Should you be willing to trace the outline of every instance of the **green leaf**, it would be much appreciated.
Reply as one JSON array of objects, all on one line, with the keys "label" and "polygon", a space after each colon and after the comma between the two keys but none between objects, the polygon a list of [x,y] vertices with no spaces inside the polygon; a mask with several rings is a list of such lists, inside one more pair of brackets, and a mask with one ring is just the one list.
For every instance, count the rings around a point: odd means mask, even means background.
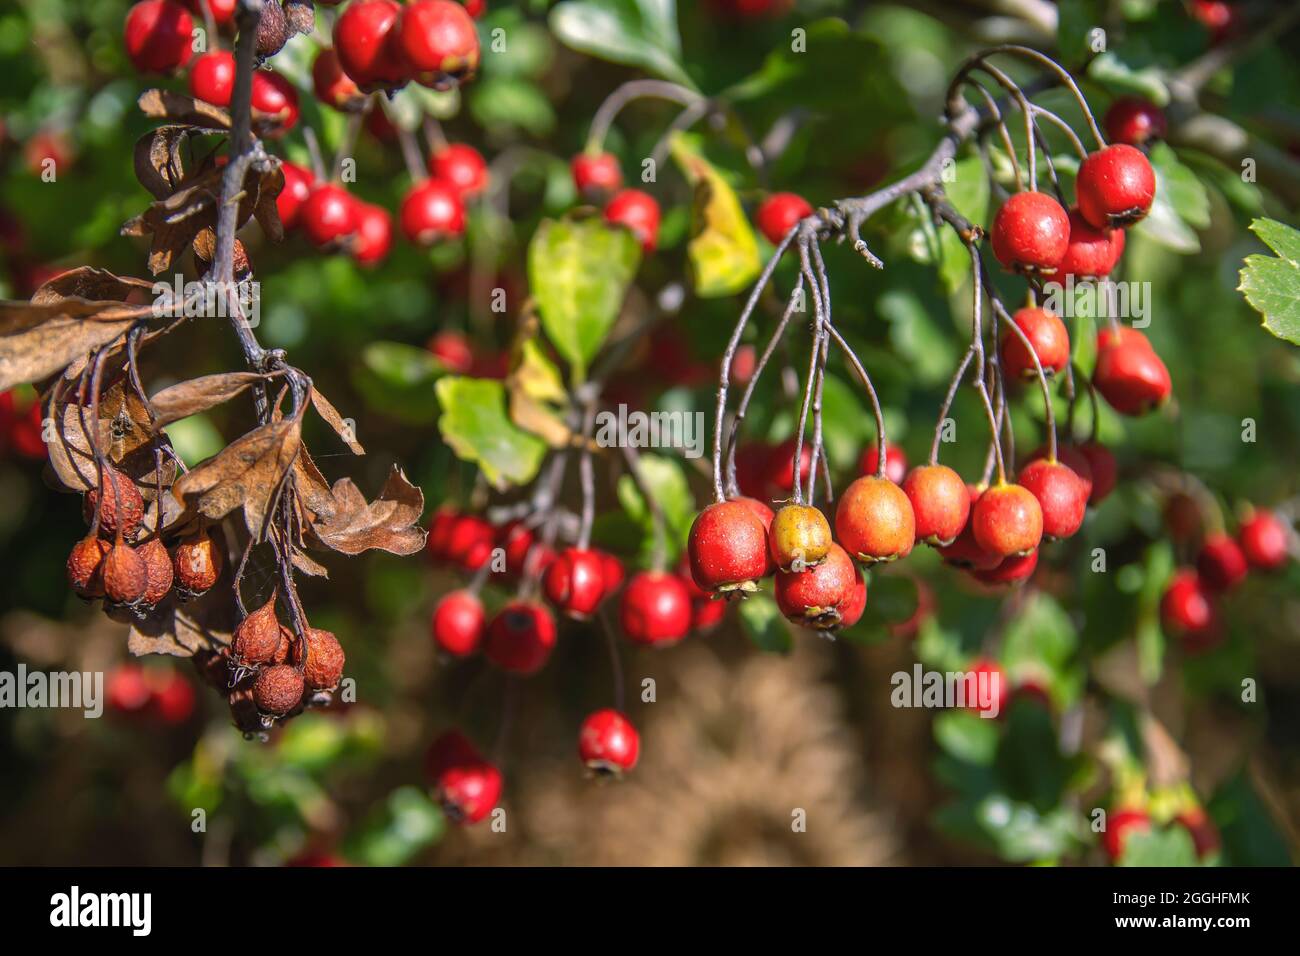
[{"label": "green leaf", "polygon": [[368,866],[399,866],[441,837],[445,827],[444,816],[428,796],[416,787],[406,786],[392,791],[383,804],[375,808],[358,831],[349,837],[344,852],[349,860]]},{"label": "green leaf", "polygon": [[1194,172],[1179,162],[1173,150],[1165,144],[1157,144],[1149,155],[1156,177],[1156,195],[1150,213],[1136,228],[1144,237],[1181,253],[1189,254],[1199,251],[1200,243],[1194,229],[1208,227],[1210,220],[1209,196],[1206,188]]},{"label": "green leaf", "polygon": [[997,751],[999,735],[998,722],[994,719],[981,717],[974,712],[952,710],[938,714],[933,721],[933,731],[936,741],[943,750],[956,758],[981,766],[988,766],[993,763]]},{"label": "green leaf", "polygon": [[695,85],[680,62],[680,40],[677,25],[675,0],[566,0],[552,7],[548,20],[552,31],[562,43],[580,52],[625,65],[641,68],[662,78],[694,89]]},{"label": "green leaf", "polygon": [[[895,288],[882,294],[876,304],[876,312],[889,322],[889,340],[920,386],[935,386],[950,379],[957,361],[951,330],[940,327],[918,295],[909,289]],[[962,254],[969,261],[963,247]],[[945,227],[946,234],[952,232]]]},{"label": "green leaf", "polygon": [[528,79],[509,76],[490,76],[472,87],[469,99],[469,112],[477,123],[485,128],[509,130],[520,129],[535,137],[544,137],[550,134],[556,125],[555,112],[548,98],[534,82]]},{"label": "green leaf", "polygon": [[1272,334],[1293,344],[1300,344],[1300,232],[1288,225],[1268,218],[1256,218],[1249,227],[1277,256],[1254,254],[1246,257],[1238,288],[1250,305],[1264,316],[1263,326]]},{"label": "green leaf", "polygon": [[1186,829],[1180,825],[1162,829],[1129,833],[1125,838],[1123,853],[1119,861],[1119,866],[1134,867],[1187,867],[1197,865],[1197,858],[1193,841]]},{"label": "green leaf", "polygon": [[548,447],[541,439],[515,425],[508,416],[505,386],[502,381],[461,376],[445,376],[437,381],[436,391],[442,414],[438,421],[438,428],[444,440],[461,459],[478,465],[489,483],[498,488],[527,483],[535,476]]},{"label": "green leaf", "polygon": [[1159,605],[1168,581],[1174,570],[1174,557],[1168,542],[1152,544],[1144,557],[1142,585],[1138,595],[1137,622],[1135,638],[1138,654],[1140,675],[1147,686],[1154,686],[1161,677],[1166,642],[1160,621]]},{"label": "green leaf", "polygon": [[729,296],[746,289],[757,275],[761,267],[757,241],[734,190],[702,155],[691,147],[683,134],[675,134],[670,141],[671,154],[694,190],[691,233],[687,249],[692,271],[694,291],[702,298]]},{"label": "green leaf", "polygon": [[789,653],[793,648],[792,630],[781,614],[774,600],[764,592],[746,597],[739,605],[739,618],[746,633],[753,644],[760,650],[779,653]]},{"label": "green leaf", "polygon": [[[674,561],[683,548],[696,512],[695,501],[682,466],[678,460],[666,456],[647,453],[640,455],[640,472],[649,492],[657,503],[665,518],[669,561]],[[648,556],[654,545],[653,518],[631,475],[625,474],[620,477],[617,487],[617,496],[628,517],[643,530],[642,554]]]},{"label": "green leaf", "polygon": [[422,424],[432,421],[438,409],[432,383],[445,371],[441,363],[426,349],[398,342],[378,341],[365,346],[361,354],[361,362],[354,372],[354,384],[370,406],[405,422]]},{"label": "green leaf", "polygon": [[[977,224],[986,222],[989,213],[990,185],[979,157],[969,157],[954,163],[942,184],[948,199],[955,209],[970,221]],[[967,282],[971,271],[971,260],[967,248],[954,229],[943,227],[938,231],[941,255],[940,275],[948,295],[956,292]]]},{"label": "green leaf", "polygon": [[640,260],[640,246],[629,230],[609,227],[597,218],[544,220],[531,241],[528,252],[529,283],[536,300],[544,331],[559,353],[570,363],[575,382],[584,379],[589,362],[600,348],[617,317]]},{"label": "green leaf", "polygon": [[1117,92],[1142,96],[1159,106],[1168,105],[1170,98],[1169,91],[1163,80],[1161,71],[1154,66],[1133,70],[1111,51],[1107,51],[1094,58],[1088,65],[1087,74],[1088,78]]}]

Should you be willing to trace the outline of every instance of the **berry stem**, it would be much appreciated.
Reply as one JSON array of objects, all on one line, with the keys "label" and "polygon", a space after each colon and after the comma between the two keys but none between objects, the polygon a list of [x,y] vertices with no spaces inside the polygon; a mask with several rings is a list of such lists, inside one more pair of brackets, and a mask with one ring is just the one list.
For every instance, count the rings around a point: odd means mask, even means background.
[{"label": "berry stem", "polygon": [[625,707],[625,681],[618,642],[613,628],[610,621],[606,603],[602,603],[598,611],[601,624],[601,628],[610,664],[613,689],[614,709],[622,713]]},{"label": "berry stem", "polygon": [[403,159],[408,172],[414,182],[418,183],[427,178],[426,165],[420,150],[418,141],[413,133],[399,126],[398,131],[399,142]]},{"label": "berry stem", "polygon": [[631,476],[646,505],[652,520],[654,535],[654,543],[650,563],[651,570],[663,571],[666,565],[667,549],[667,537],[666,520],[658,501],[651,492],[642,472],[639,452],[629,444],[624,443],[620,446]]},{"label": "berry stem", "polygon": [[623,108],[636,99],[645,98],[654,98],[666,100],[688,107],[705,98],[699,93],[679,84],[661,80],[645,79],[626,82],[614,90],[602,103],[593,117],[586,141],[585,151],[591,155],[603,151],[604,141],[614,121]]}]

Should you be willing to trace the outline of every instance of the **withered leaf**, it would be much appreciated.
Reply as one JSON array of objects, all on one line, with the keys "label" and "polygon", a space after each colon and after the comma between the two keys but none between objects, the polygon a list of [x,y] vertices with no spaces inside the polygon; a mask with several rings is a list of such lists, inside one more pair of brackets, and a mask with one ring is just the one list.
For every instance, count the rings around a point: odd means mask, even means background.
[{"label": "withered leaf", "polygon": [[[35,326],[14,328],[10,323],[10,311],[22,303],[4,303],[3,319],[0,323],[0,392],[21,384],[38,382],[64,370],[68,365],[125,334],[138,319],[151,314],[152,306],[126,306],[121,303],[104,303],[102,311],[85,316],[67,314],[76,307],[44,318]],[[103,315],[110,308],[127,317],[108,320]],[[46,311],[50,306],[29,306],[29,308]]]},{"label": "withered leaf", "polygon": [[134,166],[138,181],[157,199],[162,199],[171,194],[184,181],[186,173],[181,147],[190,136],[210,134],[215,131],[188,125],[164,125],[141,137],[134,146]]},{"label": "withered leaf", "polygon": [[197,598],[181,603],[174,590],[142,621],[134,621],[129,634],[127,648],[133,656],[161,654],[184,658],[203,650],[216,649],[230,642],[236,623],[236,609],[228,588],[219,586]]},{"label": "withered leaf", "polygon": [[224,109],[170,90],[150,89],[141,94],[137,102],[140,109],[149,117],[170,120],[180,124],[228,131],[231,127],[230,114]]},{"label": "withered leaf", "polygon": [[295,486],[299,505],[308,512],[302,516],[304,524],[310,525],[332,519],[338,509],[330,486],[317,467],[304,445],[294,463]]},{"label": "withered leaf", "polygon": [[151,302],[154,297],[152,280],[118,276],[111,272],[89,266],[83,266],[65,272],[51,278],[38,288],[30,300],[33,305],[45,305],[62,303],[69,299],[80,299],[90,303],[123,302],[133,305],[141,305]]},{"label": "withered leaf", "polygon": [[294,568],[303,573],[315,577],[328,578],[328,570],[322,565],[297,548],[292,548],[291,553],[291,562]]},{"label": "withered leaf", "polygon": [[314,535],[324,546],[345,554],[354,555],[370,549],[378,549],[401,555],[409,555],[424,548],[426,532],[416,524],[423,509],[423,493],[409,482],[399,468],[394,467],[378,499],[369,503],[349,478],[342,478],[335,483],[332,490],[337,509],[331,521],[314,523],[311,529]]},{"label": "withered leaf", "polygon": [[365,450],[356,439],[354,427],[349,421],[345,421],[335,407],[317,390],[313,387],[311,391],[311,400],[318,413],[333,429],[355,455],[365,455]]},{"label": "withered leaf", "polygon": [[253,213],[266,236],[272,241],[279,242],[284,239],[284,230],[276,203],[276,199],[284,188],[285,182],[282,168],[278,165],[262,175],[256,204]]},{"label": "withered leaf", "polygon": [[[157,458],[152,441],[154,434],[146,408],[123,378],[104,389],[99,402],[98,444],[110,462],[134,480],[147,501],[155,496],[158,483]],[[71,491],[84,491],[94,486],[99,476],[90,440],[96,428],[88,402],[83,415],[75,401],[75,394],[69,394],[54,408],[54,431],[48,443],[49,465],[61,483]],[[165,489],[170,485],[175,472],[175,463],[168,455],[162,455],[162,484]]]},{"label": "withered leaf", "polygon": [[156,427],[161,427],[228,401],[263,379],[262,375],[250,371],[207,375],[165,388],[150,398],[156,418]]},{"label": "withered leaf", "polygon": [[286,0],[284,7],[287,23],[294,33],[309,34],[313,31],[315,23],[314,3],[310,0]]}]

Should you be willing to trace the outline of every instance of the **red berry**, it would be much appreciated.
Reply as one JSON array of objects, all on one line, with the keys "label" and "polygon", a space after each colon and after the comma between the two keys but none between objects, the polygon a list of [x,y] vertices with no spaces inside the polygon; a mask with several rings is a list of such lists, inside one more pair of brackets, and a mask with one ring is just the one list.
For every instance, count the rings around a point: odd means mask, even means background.
[{"label": "red berry", "polygon": [[788,620],[803,626],[821,629],[838,627],[842,621],[840,607],[853,598],[856,585],[855,564],[843,547],[832,542],[824,560],[802,571],[778,571],[775,578],[774,594],[778,607]]},{"label": "red berry", "polygon": [[[716,627],[725,616],[727,608],[727,601],[706,597],[692,599],[692,612],[690,630],[694,633],[706,633]],[[692,582],[683,581],[689,586]]]},{"label": "red berry", "polygon": [[416,0],[404,7],[397,29],[401,51],[419,83],[433,87],[468,78],[477,70],[480,53],[478,34],[472,19],[461,5],[450,0]]},{"label": "red berry", "polygon": [[[474,356],[471,347],[463,334],[453,331],[444,331],[435,334],[429,341],[426,347],[443,365],[448,371],[458,374],[465,374],[469,372],[474,362]],[[522,545],[525,551],[533,539],[530,532],[526,543]]]},{"label": "red berry", "polygon": [[[972,570],[987,570],[996,568],[1004,558],[985,549],[975,540],[973,514],[952,545],[937,548],[945,562],[956,567]],[[984,491],[974,485],[966,485],[972,511]]]},{"label": "red berry", "polygon": [[1097,229],[1131,225],[1145,217],[1150,210],[1156,191],[1155,174],[1146,156],[1135,147],[1122,143],[1112,145],[1091,154],[1081,163],[1076,181],[1076,195],[1078,208],[1085,219]]},{"label": "red berry", "polygon": [[953,543],[967,524],[971,503],[971,499],[966,485],[956,471],[944,465],[935,464],[918,466],[908,474],[902,484],[902,489],[911,504],[914,516],[916,539],[935,546],[944,547]]},{"label": "red berry", "polygon": [[129,9],[125,22],[125,43],[128,56],[138,71],[164,73],[169,72],[189,62],[192,52],[193,21],[189,12],[172,0],[142,0]]},{"label": "red berry", "polygon": [[473,744],[458,731],[450,731],[435,740],[426,756],[426,770],[439,800],[448,816],[456,823],[473,824],[485,819],[494,808],[500,796],[502,781],[500,771],[481,755]]},{"label": "red berry", "polygon": [[109,709],[124,714],[135,713],[143,710],[151,700],[152,692],[145,678],[144,670],[137,664],[129,663],[117,666],[109,673],[105,687],[106,702]]},{"label": "red berry", "polygon": [[982,658],[973,663],[966,675],[965,684],[965,699],[967,708],[981,714],[999,715],[1005,712],[1010,692],[1009,682],[1003,670],[996,662]]},{"label": "red berry", "polygon": [[432,177],[448,183],[465,199],[480,195],[488,185],[487,165],[483,157],[474,147],[462,143],[450,144],[430,157],[429,170]]},{"label": "red berry", "polygon": [[438,603],[434,611],[431,623],[432,636],[439,649],[458,657],[466,656],[475,652],[482,640],[485,628],[485,612],[478,596],[466,590],[457,590],[447,594]]},{"label": "red berry", "polygon": [[281,168],[285,181],[284,187],[276,198],[277,210],[285,230],[292,230],[298,226],[300,219],[300,212],[310,195],[315,182],[314,176],[310,170],[281,159]]},{"label": "red berry", "polygon": [[171,725],[177,725],[186,722],[194,712],[196,696],[194,688],[190,681],[173,671],[169,671],[164,679],[153,686],[149,707],[161,722]]},{"label": "red berry", "polygon": [[696,584],[706,592],[751,591],[756,589],[756,581],[768,572],[770,565],[767,536],[762,522],[750,508],[738,501],[725,501],[710,505],[697,516],[690,531],[688,549],[692,575]]},{"label": "red berry", "polygon": [[635,643],[655,646],[676,643],[689,632],[692,613],[690,593],[685,585],[676,575],[658,571],[636,573],[629,581],[623,593],[620,611],[621,624],[627,637]]},{"label": "red berry", "polygon": [[859,567],[854,563],[854,581],[847,596],[838,607],[840,617],[839,628],[848,628],[858,623],[864,613],[867,601],[867,588],[865,579]]},{"label": "red berry", "polygon": [[336,20],[333,33],[334,46],[343,69],[363,92],[402,87],[411,77],[411,68],[403,56],[398,40],[397,24],[404,8],[394,0],[354,0]]},{"label": "red berry", "polygon": [[1057,269],[1062,276],[1073,276],[1076,280],[1105,278],[1114,269],[1124,250],[1126,232],[1122,229],[1098,229],[1089,224],[1076,207],[1069,210],[1069,241],[1066,252]]},{"label": "red berry", "polygon": [[1167,367],[1139,331],[1125,328],[1119,339],[1108,337],[1103,345],[1103,336],[1098,336],[1098,356],[1093,375],[1093,384],[1110,405],[1122,414],[1133,416],[1141,415],[1165,402],[1171,394],[1172,384]]},{"label": "red berry", "polygon": [[1114,142],[1135,146],[1140,146],[1153,139],[1163,139],[1167,130],[1167,122],[1164,112],[1154,104],[1144,98],[1135,96],[1124,96],[1115,100],[1108,109],[1104,118],[1104,125],[1108,139]]},{"label": "red berry", "polygon": [[237,6],[238,0],[185,0],[185,6],[198,17],[203,18],[204,6],[210,13],[214,25],[221,26],[229,22],[233,19]]},{"label": "red berry", "polygon": [[604,217],[607,222],[629,228],[635,236],[646,254],[652,253],[656,248],[660,219],[660,210],[657,201],[647,193],[633,189],[624,189],[613,196],[605,206]]},{"label": "red berry", "polygon": [[1197,652],[1213,646],[1221,636],[1219,621],[1213,598],[1196,572],[1188,568],[1175,573],[1162,597],[1160,608],[1162,621],[1167,632],[1180,640],[1189,652]]},{"label": "red berry", "polygon": [[557,610],[571,617],[582,619],[589,617],[599,605],[606,592],[603,570],[603,562],[600,556],[592,550],[571,547],[562,550],[546,570],[543,580],[543,586],[547,597]]},{"label": "red berry", "polygon": [[[765,491],[773,492],[772,498],[788,497],[794,488],[794,461],[797,438],[790,438],[768,451],[762,468],[763,476],[762,482]],[[799,458],[799,470],[800,482],[806,485],[811,468],[812,450],[811,442],[805,438]]]},{"label": "red berry", "polygon": [[318,100],[334,109],[342,111],[356,111],[364,105],[365,97],[355,82],[343,69],[337,51],[331,48],[322,48],[313,63],[312,71],[313,89]]},{"label": "red berry", "polygon": [[487,0],[464,0],[464,6],[466,11],[472,18],[477,19],[481,18],[487,11]]},{"label": "red berry", "polygon": [[332,183],[324,183],[314,187],[300,209],[299,221],[307,238],[316,246],[324,246],[338,241],[356,232],[356,201],[345,189]]},{"label": "red berry", "polygon": [[[1091,466],[1087,457],[1078,447],[1068,444],[1058,443],[1057,450],[1057,460],[1066,465],[1083,482],[1087,489],[1086,493],[1090,498],[1093,483]],[[1031,462],[1049,457],[1047,446],[1041,446],[1030,454],[1026,461],[1026,465]]]},{"label": "red berry", "polygon": [[639,737],[635,728],[624,715],[612,709],[602,709],[591,714],[583,721],[579,735],[578,749],[580,758],[588,769],[604,775],[619,775],[634,768],[639,754]]},{"label": "red berry", "polygon": [[1062,462],[1043,458],[1032,461],[1023,468],[1018,477],[1018,484],[1028,490],[1039,503],[1041,511],[1041,534],[1048,539],[1068,538],[1081,527],[1086,509],[1090,487],[1074,470]]},{"label": "red berry", "polygon": [[759,519],[764,526],[765,531],[769,531],[774,518],[774,512],[767,504],[753,497],[743,496],[735,500],[749,508]]},{"label": "red berry", "polygon": [[1192,838],[1198,858],[1205,858],[1220,849],[1220,838],[1218,830],[1213,821],[1201,806],[1192,806],[1175,817],[1174,822],[1185,828]]},{"label": "red berry", "polygon": [[190,93],[194,98],[222,107],[229,107],[231,100],[235,76],[235,61],[232,53],[218,50],[205,53],[195,59],[190,69],[188,84]]},{"label": "red berry", "polygon": [[445,239],[462,235],[465,227],[465,215],[463,203],[456,189],[446,182],[438,179],[429,179],[414,186],[403,200],[399,214],[402,231],[413,244],[426,246]]},{"label": "red berry", "polygon": [[503,670],[522,675],[531,675],[541,669],[548,660],[556,641],[556,626],[552,614],[541,604],[522,601],[515,601],[507,605],[494,617],[489,626],[484,651],[489,661]]},{"label": "red berry", "polygon": [[1206,537],[1198,554],[1196,565],[1202,583],[1212,591],[1227,591],[1233,589],[1244,580],[1248,572],[1246,557],[1234,539],[1225,533],[1212,533]]},{"label": "red berry", "polygon": [[971,522],[976,543],[985,551],[1000,558],[1028,552],[1038,547],[1043,533],[1043,515],[1038,501],[1029,490],[1017,484],[1001,483],[987,489],[972,506]]},{"label": "red berry", "polygon": [[1273,512],[1258,508],[1239,528],[1238,539],[1241,550],[1251,567],[1265,571],[1276,570],[1288,561],[1290,536],[1287,526]]},{"label": "red berry", "polygon": [[1039,553],[1036,549],[1024,555],[1015,555],[1002,559],[995,567],[984,569],[971,569],[972,576],[981,583],[993,586],[1013,585],[1022,583],[1032,575],[1037,566]]},{"label": "red berry", "polygon": [[602,575],[604,580],[606,596],[612,595],[621,587],[626,575],[622,561],[613,554],[598,550],[597,553],[602,562]]},{"label": "red berry", "polygon": [[253,109],[273,119],[275,135],[281,135],[296,125],[299,115],[299,103],[297,90],[284,77],[270,69],[261,69],[253,72],[251,88],[251,104]]},{"label": "red berry", "polygon": [[857,478],[844,491],[837,504],[835,519],[836,537],[846,550],[859,560],[870,563],[904,557],[910,552],[915,541],[915,519],[909,498],[898,485],[888,479],[871,475]]},{"label": "red berry", "polygon": [[766,198],[757,210],[756,220],[760,230],[769,241],[775,245],[779,243],[799,221],[813,213],[813,208],[805,199],[794,193],[784,192],[773,194]]},{"label": "red berry", "polygon": [[1131,834],[1148,832],[1151,828],[1150,818],[1146,812],[1139,808],[1115,809],[1108,816],[1106,828],[1103,834],[1103,847],[1112,862],[1118,862],[1122,856],[1128,839]]},{"label": "red berry", "polygon": [[585,196],[602,196],[618,190],[622,184],[622,176],[618,161],[612,154],[604,152],[596,153],[584,153],[573,156],[570,164],[573,181],[579,193]]},{"label": "red berry", "polygon": [[1029,380],[1036,379],[1037,371],[1034,360],[1036,354],[1045,375],[1052,376],[1065,368],[1070,358],[1070,344],[1067,330],[1060,317],[1044,308],[1027,307],[1019,310],[1012,317],[1013,324],[1024,334],[1025,340],[1009,329],[1003,333],[1000,354],[1005,373],[1013,377]]},{"label": "red berry", "polygon": [[1117,479],[1117,464],[1113,453],[1103,445],[1094,441],[1089,441],[1078,446],[1078,452],[1086,459],[1092,479],[1089,503],[1095,505],[1105,499],[1114,489]]},{"label": "red berry", "polygon": [[1029,273],[1051,273],[1056,271],[1068,248],[1069,236],[1069,221],[1066,212],[1055,199],[1041,192],[1020,192],[1011,196],[996,214],[991,234],[995,256],[1004,267],[1013,271]]},{"label": "red berry", "polygon": [[388,211],[381,206],[358,201],[355,210],[356,229],[352,252],[353,258],[362,265],[371,265],[379,263],[387,257],[392,245],[392,218]]},{"label": "red berry", "polygon": [[459,517],[459,513],[453,508],[444,505],[436,511],[430,521],[426,541],[426,548],[431,559],[436,562],[446,560],[448,556],[447,551],[451,533]]},{"label": "red berry", "polygon": [[[899,446],[887,442],[885,460],[885,477],[898,484],[902,483],[908,471],[908,463],[906,455]],[[873,442],[863,453],[859,462],[859,474],[864,475],[873,475],[877,473],[879,462],[878,442]]]}]

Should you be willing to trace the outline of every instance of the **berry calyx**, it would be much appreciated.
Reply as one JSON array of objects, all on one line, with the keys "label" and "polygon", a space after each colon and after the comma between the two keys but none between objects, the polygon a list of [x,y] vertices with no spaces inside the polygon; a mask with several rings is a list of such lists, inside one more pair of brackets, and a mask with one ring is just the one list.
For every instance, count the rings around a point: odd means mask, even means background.
[{"label": "berry calyx", "polygon": [[201,55],[195,59],[190,69],[188,87],[191,95],[195,98],[220,107],[228,107],[231,101],[235,77],[235,62],[233,54],[227,51],[215,50]]},{"label": "berry calyx", "polygon": [[1090,489],[1088,484],[1073,470],[1063,462],[1042,457],[1027,464],[1018,475],[1018,484],[1029,491],[1038,502],[1041,510],[1041,532],[1044,538],[1057,539],[1070,537],[1081,527],[1086,510]]},{"label": "berry calyx", "polygon": [[1105,851],[1112,862],[1118,862],[1123,855],[1127,841],[1133,833],[1149,832],[1151,828],[1150,816],[1139,807],[1115,809],[1108,816],[1106,828],[1102,840]]},{"label": "berry calyx", "polygon": [[733,591],[753,591],[757,589],[757,581],[769,571],[768,537],[762,522],[749,507],[738,501],[723,501],[708,506],[696,518],[689,533],[688,552],[693,579],[700,588],[709,593],[725,593]]},{"label": "berry calyx", "polygon": [[1055,272],[1067,251],[1069,239],[1069,221],[1066,212],[1055,199],[1041,192],[1022,192],[1012,195],[999,210],[994,220],[991,235],[995,256],[1005,269],[1028,274]]},{"label": "berry calyx", "polygon": [[356,227],[351,248],[351,253],[354,260],[362,265],[374,265],[384,260],[391,249],[392,241],[392,217],[386,209],[378,205],[357,201],[354,210]]},{"label": "berry calyx", "polygon": [[481,601],[476,594],[465,590],[456,590],[445,595],[438,603],[434,611],[431,623],[431,631],[435,644],[440,650],[457,657],[469,656],[478,649],[485,631],[485,612]]},{"label": "berry calyx", "polygon": [[1217,643],[1221,635],[1218,614],[1211,594],[1194,570],[1184,569],[1175,573],[1161,599],[1160,610],[1162,623],[1169,634],[1178,639],[1190,653],[1207,649]]},{"label": "berry calyx", "polygon": [[626,636],[634,643],[653,646],[665,646],[681,640],[689,632],[692,613],[690,591],[677,575],[660,571],[648,571],[636,574],[629,581],[623,592],[620,610],[620,620]]},{"label": "berry calyx", "polygon": [[553,616],[543,605],[526,601],[515,601],[502,608],[490,623],[484,648],[485,655],[492,664],[508,672],[523,675],[530,675],[540,670],[548,660],[556,642],[556,628]]},{"label": "berry calyx", "polygon": [[120,536],[131,539],[139,528],[143,518],[143,498],[134,481],[117,469],[105,465],[99,487],[88,491],[84,500],[83,514],[88,523],[98,514],[100,532],[107,537]]},{"label": "berry calyx", "polygon": [[363,92],[399,88],[411,79],[411,68],[405,59],[398,41],[397,25],[402,12],[402,6],[394,0],[354,0],[335,21],[333,41],[341,66]]},{"label": "berry calyx", "polygon": [[560,552],[547,568],[543,580],[544,593],[558,611],[578,620],[586,619],[596,610],[606,593],[604,574],[604,563],[599,554],[592,550],[570,547]]},{"label": "berry calyx", "polygon": [[578,746],[579,757],[587,768],[595,773],[610,776],[617,776],[635,767],[639,754],[639,736],[635,728],[624,715],[614,709],[602,709],[587,716],[580,727]]},{"label": "berry calyx", "polygon": [[298,707],[302,700],[305,690],[304,676],[293,666],[286,664],[279,664],[262,669],[258,674],[253,685],[253,701],[261,715],[273,717],[283,717]]},{"label": "berry calyx", "polygon": [[903,480],[902,489],[912,507],[914,518],[916,539],[937,547],[946,547],[955,541],[967,524],[971,503],[971,499],[966,484],[956,471],[944,465],[934,464],[917,466]]},{"label": "berry calyx", "polygon": [[305,235],[313,244],[322,247],[339,241],[356,232],[356,203],[353,197],[340,186],[332,183],[324,183],[314,187],[301,207],[299,221]]},{"label": "berry calyx", "polygon": [[1126,415],[1139,416],[1164,403],[1172,393],[1172,383],[1167,368],[1141,332],[1125,327],[1121,336],[1098,336],[1098,354],[1092,381],[1097,390],[1116,411]]},{"label": "berry calyx", "polygon": [[971,519],[975,541],[985,551],[1000,558],[1027,553],[1037,548],[1042,538],[1043,526],[1043,515],[1038,501],[1028,489],[1013,483],[998,483],[986,490],[973,505]]},{"label": "berry calyx", "polygon": [[1076,197],[1079,210],[1088,223],[1098,229],[1128,226],[1140,221],[1150,210],[1156,191],[1155,173],[1147,157],[1134,147],[1121,142],[1092,153],[1081,163],[1076,180]]},{"label": "berry calyx", "polygon": [[1057,269],[1062,276],[1072,277],[1077,280],[1107,277],[1117,264],[1125,248],[1126,234],[1123,229],[1099,229],[1092,226],[1075,207],[1069,211],[1069,240],[1065,254]]},{"label": "berry calyx", "polygon": [[141,72],[166,73],[188,63],[192,54],[193,19],[188,11],[172,0],[142,0],[129,9],[125,22],[124,35],[127,54],[135,68]]},{"label": "berry calyx", "polygon": [[[901,484],[908,472],[908,463],[906,455],[899,446],[887,442],[885,457],[885,477],[896,483]],[[873,442],[863,453],[859,462],[859,475],[874,475],[878,473],[879,459],[878,442]]]},{"label": "berry calyx", "polygon": [[845,490],[838,502],[835,517],[836,538],[848,552],[863,562],[872,563],[904,557],[911,551],[915,540],[915,519],[909,499],[898,485],[887,479],[871,475],[857,478]]},{"label": "berry calyx", "polygon": [[316,179],[310,169],[282,160],[280,166],[285,181],[284,186],[276,198],[277,212],[286,231],[293,230],[299,225],[301,209],[311,194]]},{"label": "berry calyx", "polygon": [[822,561],[827,555],[832,544],[832,535],[829,523],[821,510],[815,506],[799,504],[787,504],[776,512],[768,532],[768,540],[771,557],[777,568],[783,571],[799,572]]},{"label": "berry calyx", "polygon": [[853,594],[855,587],[855,564],[842,546],[832,543],[824,560],[815,566],[802,571],[779,571],[775,577],[774,594],[778,607],[788,620],[809,628],[826,629],[840,626],[842,619],[840,608]]},{"label": "berry calyx", "polygon": [[462,235],[465,227],[465,211],[460,195],[452,185],[440,179],[429,179],[414,186],[402,201],[399,213],[401,227],[408,240],[417,245],[428,246],[445,239]]},{"label": "berry calyx", "polygon": [[1242,552],[1251,567],[1266,571],[1276,570],[1288,561],[1290,535],[1287,526],[1273,512],[1259,508],[1240,525],[1238,532],[1238,542]]},{"label": "berry calyx", "polygon": [[315,59],[312,68],[313,91],[319,101],[339,111],[355,112],[363,108],[366,98],[356,83],[344,70],[337,51],[332,48],[322,48]]},{"label": "berry calyx", "polygon": [[1163,111],[1150,101],[1138,96],[1124,96],[1115,100],[1107,110],[1103,122],[1108,140],[1136,147],[1157,139],[1163,139],[1167,131],[1167,120]]},{"label": "berry calyx", "polygon": [[756,221],[762,234],[774,245],[779,244],[782,240],[799,221],[813,213],[813,207],[804,199],[795,193],[784,192],[773,194],[766,198],[759,207],[756,214]]},{"label": "berry calyx", "polygon": [[425,86],[444,88],[469,78],[478,68],[480,52],[478,34],[472,18],[461,5],[450,0],[416,0],[403,8],[397,30],[401,53],[413,71],[415,80]]},{"label": "berry calyx", "polygon": [[1023,334],[1024,340],[1012,330],[1004,331],[999,355],[1007,374],[1027,381],[1038,377],[1034,359],[1035,354],[1045,376],[1052,376],[1065,368],[1070,358],[1070,344],[1067,330],[1060,317],[1044,308],[1028,307],[1018,310],[1011,320]]},{"label": "berry calyx", "polygon": [[617,191],[623,184],[622,174],[617,158],[608,152],[591,153],[585,152],[576,155],[571,159],[570,168],[574,184],[579,193],[587,198],[599,198]]},{"label": "berry calyx", "polygon": [[429,171],[431,176],[448,183],[466,199],[474,197],[482,193],[488,185],[487,165],[482,155],[472,146],[462,143],[453,143],[430,156]]},{"label": "berry calyx", "polygon": [[644,253],[649,254],[656,249],[660,220],[660,209],[656,200],[645,192],[634,189],[624,189],[613,196],[606,205],[604,211],[604,219],[611,224],[623,226],[631,230],[641,246]]},{"label": "berry calyx", "polygon": [[202,532],[181,542],[176,546],[172,558],[175,584],[189,596],[196,596],[209,590],[220,577],[222,565],[222,555],[211,535],[207,532]]},{"label": "berry calyx", "polygon": [[1234,539],[1225,533],[1217,532],[1206,537],[1197,556],[1196,567],[1202,583],[1212,591],[1227,591],[1236,587],[1246,578],[1248,571],[1247,559]]}]

